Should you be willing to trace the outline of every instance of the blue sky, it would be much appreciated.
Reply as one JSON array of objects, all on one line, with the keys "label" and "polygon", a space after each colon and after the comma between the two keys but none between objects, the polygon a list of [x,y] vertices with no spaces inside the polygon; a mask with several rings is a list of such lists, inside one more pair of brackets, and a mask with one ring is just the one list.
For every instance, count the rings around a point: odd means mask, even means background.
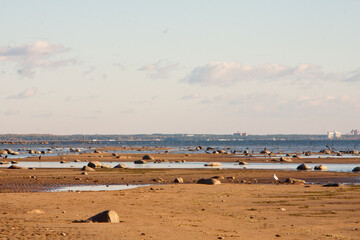
[{"label": "blue sky", "polygon": [[80,1],[19,1],[0,1],[0,109],[1,133],[109,134],[158,133],[229,133],[243,131],[252,134],[293,133],[310,133],[323,134],[333,129],[345,133],[360,127],[357,120],[360,116],[360,54],[359,1],[259,1]]}]

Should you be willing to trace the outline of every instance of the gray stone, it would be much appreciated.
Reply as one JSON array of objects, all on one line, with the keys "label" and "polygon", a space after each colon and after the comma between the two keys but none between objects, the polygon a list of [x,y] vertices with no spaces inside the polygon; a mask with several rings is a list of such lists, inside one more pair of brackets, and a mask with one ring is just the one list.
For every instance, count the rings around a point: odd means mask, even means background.
[{"label": "gray stone", "polygon": [[135,163],[133,164],[147,164],[147,161],[143,160],[137,160],[133,162]]},{"label": "gray stone", "polygon": [[360,166],[356,167],[351,171],[354,172],[360,172]]},{"label": "gray stone", "polygon": [[141,158],[144,160],[155,160],[155,158],[149,155],[145,155]]},{"label": "gray stone", "polygon": [[127,168],[126,164],[119,164],[115,166],[113,167],[115,168]]},{"label": "gray stone", "polygon": [[89,162],[87,166],[88,166],[92,168],[101,168],[101,164],[102,166],[101,162],[97,161],[93,161]]},{"label": "gray stone", "polygon": [[217,179],[211,178],[206,178],[208,179],[202,178],[198,180],[197,183],[200,184],[214,185],[221,184],[221,181]]},{"label": "gray stone", "polygon": [[310,168],[309,166],[305,164],[302,164],[298,166],[297,169],[298,170],[311,170],[311,166]]},{"label": "gray stone", "polygon": [[324,165],[318,165],[314,167],[314,171],[315,170],[325,171],[329,169]]},{"label": "gray stone", "polygon": [[184,183],[184,182],[183,178],[179,177],[174,179],[174,183]]},{"label": "gray stone", "polygon": [[217,162],[210,162],[212,163],[207,163],[203,165],[206,166],[212,166],[210,167],[218,166],[222,166],[222,164]]},{"label": "gray stone", "polygon": [[107,210],[102,212],[87,219],[88,221],[93,222],[100,222],[115,223],[119,223],[119,218],[117,213],[113,210]]},{"label": "gray stone", "polygon": [[96,171],[94,169],[88,166],[84,166],[81,170],[82,171]]}]

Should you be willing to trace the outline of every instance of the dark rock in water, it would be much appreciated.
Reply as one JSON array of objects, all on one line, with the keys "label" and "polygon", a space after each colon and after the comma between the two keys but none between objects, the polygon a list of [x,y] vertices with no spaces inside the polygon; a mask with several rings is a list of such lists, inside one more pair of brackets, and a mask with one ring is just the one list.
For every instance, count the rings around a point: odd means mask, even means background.
[{"label": "dark rock in water", "polygon": [[94,169],[88,166],[84,166],[81,170],[82,171],[96,171]]},{"label": "dark rock in water", "polygon": [[310,168],[309,166],[305,164],[302,164],[298,166],[297,169],[298,170],[311,170],[311,166]]},{"label": "dark rock in water", "polygon": [[292,178],[289,178],[285,180],[285,183],[296,184],[305,184],[305,180]]},{"label": "dark rock in water", "polygon": [[16,165],[12,165],[7,169],[29,169],[26,167],[21,167]]},{"label": "dark rock in water", "polygon": [[356,167],[351,171],[354,172],[360,172],[360,166]]},{"label": "dark rock in water", "polygon": [[115,168],[127,168],[126,164],[119,164],[115,166],[113,167]]},{"label": "dark rock in water", "polygon": [[113,210],[107,210],[105,211],[100,213],[87,219],[88,221],[93,222],[100,222],[115,223],[119,223],[119,218],[117,213]]},{"label": "dark rock in water", "polygon": [[200,184],[204,184],[213,185],[222,184],[220,183],[222,182],[217,179],[212,178],[204,179],[206,178],[202,178],[198,180],[197,183]]},{"label": "dark rock in water", "polygon": [[329,184],[324,184],[323,187],[341,187],[344,185],[340,183],[327,183]]},{"label": "dark rock in water", "polygon": [[135,163],[133,164],[145,164],[148,162],[144,160],[137,160],[133,162]]},{"label": "dark rock in water", "polygon": [[98,161],[93,161],[89,162],[87,166],[91,167],[92,168],[101,168],[101,163]]},{"label": "dark rock in water", "polygon": [[141,158],[144,160],[155,160],[155,158],[149,155],[145,155]]},{"label": "dark rock in water", "polygon": [[184,182],[183,178],[179,177],[174,179],[174,183],[184,183]]},{"label": "dark rock in water", "polygon": [[325,171],[329,169],[324,165],[318,165],[314,167],[314,171],[315,170]]},{"label": "dark rock in water", "polygon": [[244,161],[242,161],[238,163],[240,164],[238,165],[248,165],[248,163]]}]

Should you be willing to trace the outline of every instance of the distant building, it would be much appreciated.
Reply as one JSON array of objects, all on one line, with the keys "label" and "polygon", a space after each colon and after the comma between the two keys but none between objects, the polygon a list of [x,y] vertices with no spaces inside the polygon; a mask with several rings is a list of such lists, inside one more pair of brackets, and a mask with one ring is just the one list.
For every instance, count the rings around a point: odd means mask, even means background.
[{"label": "distant building", "polygon": [[328,132],[328,139],[336,139],[341,137],[341,132],[335,131],[330,131],[332,132]]},{"label": "distant building", "polygon": [[245,132],[243,133],[239,131],[237,132],[232,135],[239,136],[248,136],[248,133]]},{"label": "distant building", "polygon": [[351,129],[350,135],[360,135],[360,131],[358,130],[353,129],[352,131]]}]

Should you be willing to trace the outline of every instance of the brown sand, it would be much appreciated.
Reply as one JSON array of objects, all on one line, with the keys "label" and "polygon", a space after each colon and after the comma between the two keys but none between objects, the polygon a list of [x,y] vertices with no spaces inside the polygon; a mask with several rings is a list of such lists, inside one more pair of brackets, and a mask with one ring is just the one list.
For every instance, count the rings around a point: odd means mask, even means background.
[{"label": "brown sand", "polygon": [[[223,184],[214,186],[191,184],[181,184],[146,187],[122,191],[96,192],[34,193],[0,193],[1,212],[0,223],[0,239],[185,239],[344,239],[359,239],[360,233],[360,220],[358,215],[360,208],[360,188],[352,186],[337,188],[326,188],[319,186],[305,187],[301,185],[259,185]],[[108,209],[115,210],[119,215],[121,222],[117,224],[99,223],[76,223],[75,220],[83,220],[102,211]],[[27,213],[34,209],[39,209],[45,213]]]}]

